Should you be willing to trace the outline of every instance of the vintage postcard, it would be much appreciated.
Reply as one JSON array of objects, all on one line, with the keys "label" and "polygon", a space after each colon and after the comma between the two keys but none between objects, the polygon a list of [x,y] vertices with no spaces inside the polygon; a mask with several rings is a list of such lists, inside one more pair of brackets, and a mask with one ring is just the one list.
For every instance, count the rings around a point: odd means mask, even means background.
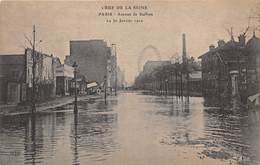
[{"label": "vintage postcard", "polygon": [[83,0],[79,1],[55,0],[16,1],[0,0],[0,165],[143,165],[260,165],[260,2],[256,0],[151,0],[141,1],[129,0],[115,1]]}]

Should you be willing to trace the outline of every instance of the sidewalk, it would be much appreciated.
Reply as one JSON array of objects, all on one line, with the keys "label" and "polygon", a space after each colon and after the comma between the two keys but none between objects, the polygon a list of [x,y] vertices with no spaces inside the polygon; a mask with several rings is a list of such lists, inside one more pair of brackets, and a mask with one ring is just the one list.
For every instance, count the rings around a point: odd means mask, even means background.
[{"label": "sidewalk", "polygon": [[[57,97],[52,99],[52,100],[41,103],[36,104],[36,112],[40,112],[51,109],[55,109],[55,108],[63,106],[74,102],[74,96],[67,96],[63,97]],[[30,105],[0,105],[0,115],[8,115],[25,114],[30,113],[31,108]],[[97,95],[86,95],[82,96],[78,96],[78,101],[86,100],[92,98],[100,98],[103,96]]]}]

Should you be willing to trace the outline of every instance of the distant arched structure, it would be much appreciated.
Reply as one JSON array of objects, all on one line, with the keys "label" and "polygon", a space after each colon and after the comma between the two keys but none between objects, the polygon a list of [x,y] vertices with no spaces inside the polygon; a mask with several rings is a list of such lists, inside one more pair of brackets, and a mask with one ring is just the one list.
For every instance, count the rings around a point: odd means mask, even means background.
[{"label": "distant arched structure", "polygon": [[143,48],[139,55],[138,62],[138,71],[140,72],[142,71],[143,63],[142,63],[144,59],[147,59],[145,58],[149,59],[149,54],[148,56],[146,52],[151,50],[151,51],[155,52],[152,54],[155,55],[157,58],[157,60],[161,60],[160,53],[159,51],[155,46],[151,45],[147,45],[147,46]]}]

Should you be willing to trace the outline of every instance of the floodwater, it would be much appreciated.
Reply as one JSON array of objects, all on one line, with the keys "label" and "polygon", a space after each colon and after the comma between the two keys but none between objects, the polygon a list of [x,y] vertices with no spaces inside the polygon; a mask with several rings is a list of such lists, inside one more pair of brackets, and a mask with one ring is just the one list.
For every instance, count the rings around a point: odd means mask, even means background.
[{"label": "floodwater", "polygon": [[0,116],[0,165],[11,164],[41,164],[56,165],[60,164],[65,165],[77,164],[110,165],[139,165],[206,164],[260,164],[260,111],[247,111],[243,110],[237,111],[222,110],[216,107],[205,106],[203,98],[198,97],[184,98],[183,100],[170,96],[158,96],[144,95],[140,93],[120,93],[117,97],[113,96],[109,96],[106,105],[102,99],[92,99],[79,102],[79,111],[78,115],[73,115],[73,105],[69,105],[52,110],[37,114],[34,118],[29,115],[18,115]]}]

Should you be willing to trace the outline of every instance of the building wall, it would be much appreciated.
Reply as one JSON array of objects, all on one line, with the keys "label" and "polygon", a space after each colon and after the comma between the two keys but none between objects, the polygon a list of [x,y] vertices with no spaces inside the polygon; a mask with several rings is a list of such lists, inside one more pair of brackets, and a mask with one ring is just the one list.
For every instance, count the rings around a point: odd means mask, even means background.
[{"label": "building wall", "polygon": [[21,90],[21,84],[16,82],[9,82],[7,88],[7,103],[18,103],[22,100],[20,100],[21,92],[20,94]]},{"label": "building wall", "polygon": [[24,101],[25,90],[23,87],[25,83],[25,57],[22,53],[17,55],[0,55],[0,103],[2,104],[6,104],[8,103],[13,104],[18,103],[22,101]]},{"label": "building wall", "polygon": [[64,64],[62,65],[60,65],[56,67],[56,74],[57,78],[59,76],[63,76],[73,78],[74,76],[74,68],[71,66]]},{"label": "building wall", "polygon": [[56,91],[56,95],[63,96],[65,95],[65,77],[64,76],[60,76],[56,78],[56,84],[57,88]]},{"label": "building wall", "polygon": [[[0,80],[0,104],[4,104],[7,103],[7,80],[3,77],[1,77]],[[1,72],[1,68],[0,70]]]},{"label": "building wall", "polygon": [[110,49],[107,45],[103,40],[87,40],[83,41],[70,41],[70,55],[65,61],[66,64],[70,64],[70,65],[75,62],[77,63],[80,74],[84,75],[85,76],[87,81],[95,81],[99,83],[101,83],[104,81],[104,77],[107,73],[107,61],[110,55]]},{"label": "building wall", "polygon": [[212,94],[219,95],[224,92],[225,89],[228,84],[228,71],[226,70],[226,66],[223,64],[215,53],[212,53],[202,58],[202,67],[203,91],[204,95],[210,95]]},{"label": "building wall", "polygon": [[56,94],[59,95],[63,96],[66,95],[70,95],[70,85],[72,80],[74,76],[74,72],[73,74],[74,68],[68,65],[64,64],[56,67]]},{"label": "building wall", "polygon": [[231,82],[231,75],[230,73],[234,71],[238,72],[238,78],[237,85],[240,97],[243,102],[247,96],[247,67],[248,59],[246,55],[246,49],[245,45],[235,41],[230,41],[216,48],[211,48],[208,52],[201,56],[202,60],[202,74],[203,92],[204,96],[211,95],[218,96],[221,98],[230,98],[231,96],[232,83]]},{"label": "building wall", "polygon": [[246,51],[248,59],[248,72],[247,77],[249,83],[250,81],[250,85],[248,86],[249,90],[249,95],[256,94],[254,93],[260,92],[260,38],[253,36],[248,42],[246,46],[247,51]]},{"label": "building wall", "polygon": [[121,70],[120,67],[117,67],[117,85],[119,89],[122,88],[126,87],[125,86],[125,76],[124,71]]},{"label": "building wall", "polygon": [[108,86],[112,89],[110,90],[115,89],[116,85],[116,76],[118,76],[116,72],[117,72],[117,63],[116,61],[117,59],[115,55],[111,56],[109,61],[110,61],[109,65],[110,63],[109,72],[110,70],[108,77],[108,84],[110,84],[110,86]]},{"label": "building wall", "polygon": [[[56,65],[54,57],[43,53],[37,52],[35,52],[36,64],[35,76],[36,86],[36,92],[37,100],[44,100],[55,96],[56,92],[56,78],[55,73]],[[27,49],[25,50],[26,60],[26,81],[28,89],[29,94],[32,89],[32,68],[33,64],[32,51],[31,49]],[[30,99],[30,97],[28,94],[28,99]]]},{"label": "building wall", "polygon": [[258,87],[257,85],[258,91],[259,93],[260,91],[260,50],[256,56],[256,65],[257,77],[257,81]]}]

